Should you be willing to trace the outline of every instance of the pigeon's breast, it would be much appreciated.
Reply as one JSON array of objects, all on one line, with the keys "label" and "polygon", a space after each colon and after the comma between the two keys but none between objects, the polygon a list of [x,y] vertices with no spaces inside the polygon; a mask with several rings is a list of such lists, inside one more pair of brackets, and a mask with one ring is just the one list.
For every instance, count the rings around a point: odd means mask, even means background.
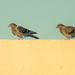
[{"label": "pigeon's breast", "polygon": [[12,27],[12,33],[17,36],[23,38],[21,37],[25,37],[21,34],[23,33],[18,32],[14,29]]},{"label": "pigeon's breast", "polygon": [[60,29],[60,31],[65,37],[70,38],[71,38],[71,35],[65,32],[65,29]]}]

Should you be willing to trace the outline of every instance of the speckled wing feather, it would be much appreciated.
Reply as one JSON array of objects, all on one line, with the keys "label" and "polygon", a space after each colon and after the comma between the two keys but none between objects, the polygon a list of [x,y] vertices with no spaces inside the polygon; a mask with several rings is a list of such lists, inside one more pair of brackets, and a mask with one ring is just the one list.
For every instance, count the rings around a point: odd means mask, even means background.
[{"label": "speckled wing feather", "polygon": [[66,26],[65,31],[66,33],[70,34],[72,38],[75,37],[75,27],[70,26]]},{"label": "speckled wing feather", "polygon": [[24,34],[25,33],[36,34],[38,33],[35,32],[30,30],[20,26],[18,26],[17,29],[18,31]]},{"label": "speckled wing feather", "polygon": [[69,34],[71,34],[75,32],[75,27],[69,26],[65,26],[65,32]]}]

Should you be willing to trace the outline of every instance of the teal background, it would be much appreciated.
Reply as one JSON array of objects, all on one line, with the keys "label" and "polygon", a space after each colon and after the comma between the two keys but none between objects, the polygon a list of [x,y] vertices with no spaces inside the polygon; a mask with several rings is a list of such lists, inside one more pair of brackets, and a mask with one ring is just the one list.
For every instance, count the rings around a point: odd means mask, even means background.
[{"label": "teal background", "polygon": [[[11,31],[11,28],[8,28],[8,25],[11,23],[15,23],[20,26],[22,26],[29,29],[37,32],[38,34],[35,35],[37,36],[41,39],[65,39],[67,38],[63,36],[59,31],[59,29],[56,29],[57,24],[61,23],[65,25],[75,26],[75,0],[0,0],[0,39],[18,39],[18,37],[13,35]],[[34,39],[29,37],[27,38],[24,39]]]}]

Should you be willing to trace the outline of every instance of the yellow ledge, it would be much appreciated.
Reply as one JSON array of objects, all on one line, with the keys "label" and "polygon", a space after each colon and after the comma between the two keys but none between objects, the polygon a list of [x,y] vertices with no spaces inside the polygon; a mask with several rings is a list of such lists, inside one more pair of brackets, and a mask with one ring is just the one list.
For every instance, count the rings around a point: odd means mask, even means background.
[{"label": "yellow ledge", "polygon": [[0,40],[0,75],[75,75],[75,40]]}]

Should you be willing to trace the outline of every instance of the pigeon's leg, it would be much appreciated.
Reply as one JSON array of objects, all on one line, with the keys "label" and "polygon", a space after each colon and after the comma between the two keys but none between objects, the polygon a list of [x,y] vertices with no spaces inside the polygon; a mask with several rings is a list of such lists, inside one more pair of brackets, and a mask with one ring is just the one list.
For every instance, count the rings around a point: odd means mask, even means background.
[{"label": "pigeon's leg", "polygon": [[17,39],[20,40],[22,38]]},{"label": "pigeon's leg", "polygon": [[22,41],[24,37],[25,36],[22,36]]},{"label": "pigeon's leg", "polygon": [[23,36],[22,39],[23,41]]}]

